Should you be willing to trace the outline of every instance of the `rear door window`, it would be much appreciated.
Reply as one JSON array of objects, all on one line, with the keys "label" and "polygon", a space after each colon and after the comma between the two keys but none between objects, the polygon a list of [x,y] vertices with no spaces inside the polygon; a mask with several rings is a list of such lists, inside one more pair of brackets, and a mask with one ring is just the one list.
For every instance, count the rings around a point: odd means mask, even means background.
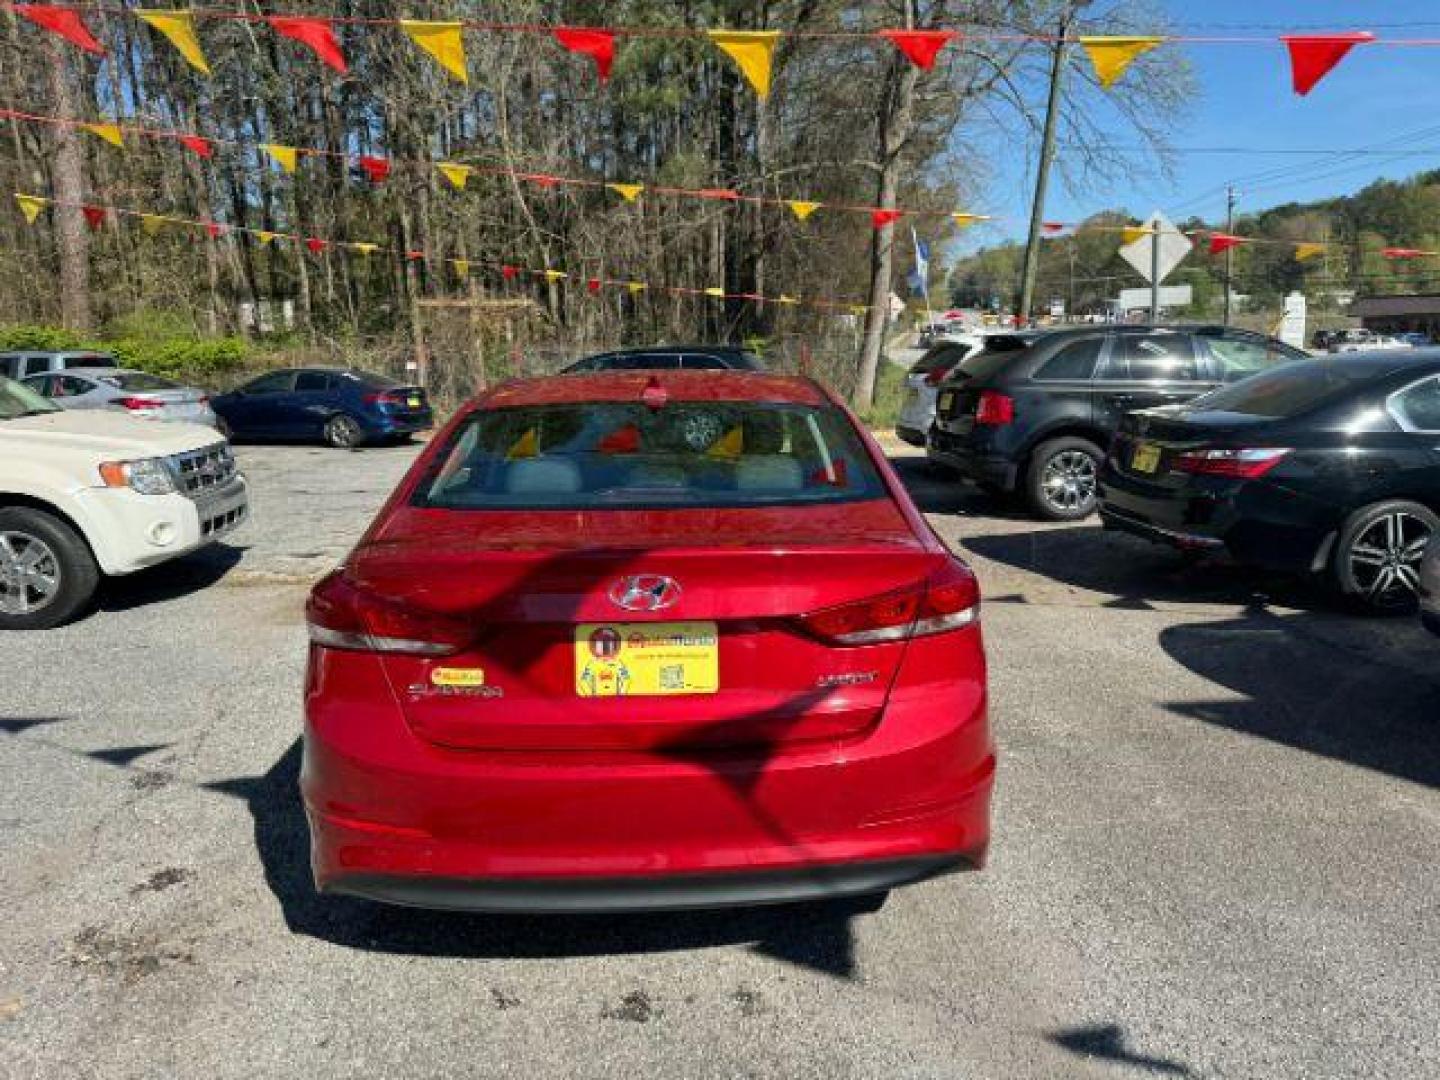
[{"label": "rear door window", "polygon": [[42,356],[31,356],[22,359],[19,364],[18,377],[23,378],[27,376],[47,372],[50,368],[49,358]]},{"label": "rear door window", "polygon": [[1402,390],[1391,397],[1388,403],[1390,412],[1405,430],[1421,432],[1440,432],[1440,377],[1434,377]]},{"label": "rear door window", "polygon": [[1224,382],[1233,382],[1284,363],[1305,358],[1304,354],[1276,342],[1261,338],[1252,338],[1234,335],[1202,338],[1215,362],[1219,379]]},{"label": "rear door window", "polygon": [[76,397],[90,393],[95,389],[95,385],[90,381],[73,375],[51,375],[48,381],[49,388],[48,395],[52,397]]},{"label": "rear door window", "polygon": [[333,378],[328,372],[301,372],[296,376],[294,388],[296,392],[327,392],[333,388],[334,382]]},{"label": "rear door window", "polygon": [[1063,347],[1044,363],[1034,376],[1035,380],[1048,381],[1071,380],[1088,380],[1093,377],[1104,345],[1103,335],[1071,343]]},{"label": "rear door window", "polygon": [[637,402],[590,402],[476,411],[460,423],[417,492],[417,506],[464,510],[523,508],[587,509],[655,507],[700,508],[765,505],[807,505],[884,497],[887,492],[852,424],[836,408],[750,402],[673,402],[656,410]]},{"label": "rear door window", "polygon": [[80,368],[115,368],[117,364],[114,358],[106,354],[82,354],[63,357],[57,365],[59,369]]},{"label": "rear door window", "polygon": [[1137,335],[1121,334],[1115,339],[1107,372],[1109,378],[1117,380],[1156,382],[1195,381],[1200,379],[1193,343],[1187,334],[1168,334]]}]

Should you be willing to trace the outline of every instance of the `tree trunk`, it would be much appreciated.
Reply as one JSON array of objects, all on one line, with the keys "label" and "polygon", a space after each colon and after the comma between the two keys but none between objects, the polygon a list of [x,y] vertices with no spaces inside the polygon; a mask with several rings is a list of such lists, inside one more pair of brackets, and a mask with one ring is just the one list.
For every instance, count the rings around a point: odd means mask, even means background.
[{"label": "tree trunk", "polygon": [[[93,319],[89,275],[89,240],[86,223],[80,206],[85,202],[84,162],[77,129],[67,125],[56,125],[55,130],[54,187],[56,202],[55,229],[59,258],[59,278],[62,322],[69,328],[84,331],[91,330]],[[47,40],[49,83],[57,114],[67,117],[77,115],[71,86],[68,54],[58,38]]]},{"label": "tree trunk", "polygon": [[[870,280],[858,376],[852,403],[863,414],[873,408],[880,356],[888,323],[895,229],[892,223],[872,231],[870,264]],[[895,209],[904,149],[911,133],[917,68],[902,56],[892,57],[879,120],[880,168],[878,178],[876,206],[882,209]],[[905,25],[912,28],[915,23],[915,0],[906,0]]]}]

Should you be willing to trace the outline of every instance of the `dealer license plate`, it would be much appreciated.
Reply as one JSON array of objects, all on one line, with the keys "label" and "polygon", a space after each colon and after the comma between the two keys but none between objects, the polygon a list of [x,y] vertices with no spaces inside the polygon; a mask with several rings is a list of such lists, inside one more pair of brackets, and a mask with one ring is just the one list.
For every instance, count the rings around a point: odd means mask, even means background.
[{"label": "dealer license plate", "polygon": [[940,395],[937,404],[937,413],[943,416],[948,416],[953,406],[956,396],[955,392],[947,392]]},{"label": "dealer license plate", "polygon": [[422,399],[418,396],[410,396],[407,401],[408,407],[412,409],[420,409],[422,406]]},{"label": "dealer license plate", "polygon": [[575,630],[575,692],[581,697],[613,697],[662,696],[717,693],[719,688],[718,628],[715,622],[693,621],[689,622],[580,624]]}]

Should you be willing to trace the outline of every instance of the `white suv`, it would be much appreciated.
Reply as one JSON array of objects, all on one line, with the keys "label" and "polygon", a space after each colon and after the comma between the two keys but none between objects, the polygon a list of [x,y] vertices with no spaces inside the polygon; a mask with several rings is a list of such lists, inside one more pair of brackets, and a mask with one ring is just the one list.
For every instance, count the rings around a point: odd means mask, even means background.
[{"label": "white suv", "polygon": [[214,541],[235,529],[248,515],[248,487],[235,466],[229,446],[210,429],[188,424],[158,425],[107,412],[64,411],[29,389],[0,377],[0,630],[49,628],[64,623],[81,610],[91,598],[101,575],[124,575],[180,556]]}]

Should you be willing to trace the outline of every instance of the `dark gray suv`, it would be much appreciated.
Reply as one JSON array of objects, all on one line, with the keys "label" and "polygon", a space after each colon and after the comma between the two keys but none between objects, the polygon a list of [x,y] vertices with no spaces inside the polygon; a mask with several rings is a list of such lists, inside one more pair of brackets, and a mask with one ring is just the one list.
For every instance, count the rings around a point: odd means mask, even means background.
[{"label": "dark gray suv", "polygon": [[1050,520],[1075,520],[1089,515],[1095,508],[1097,472],[1121,417],[1131,411],[1185,401],[1218,386],[1307,355],[1272,338],[1245,331],[1215,327],[1092,326],[1027,335],[999,335],[988,338],[986,350],[966,359],[940,386],[935,420],[926,442],[929,460],[997,492],[1021,492],[1035,513]]}]

